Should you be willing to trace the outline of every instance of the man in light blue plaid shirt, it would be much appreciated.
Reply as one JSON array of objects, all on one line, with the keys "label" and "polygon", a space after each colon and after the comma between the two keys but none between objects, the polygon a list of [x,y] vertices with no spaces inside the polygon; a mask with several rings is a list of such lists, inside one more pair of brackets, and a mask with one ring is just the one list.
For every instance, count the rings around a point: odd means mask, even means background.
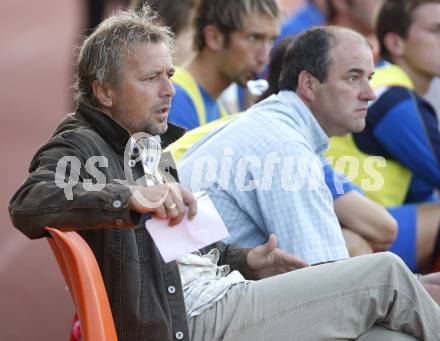
[{"label": "man in light blue plaid shirt", "polygon": [[193,191],[204,190],[208,193],[222,217],[231,234],[227,241],[246,246],[254,246],[265,242],[271,233],[277,234],[279,247],[298,256],[310,263],[324,262],[348,257],[340,226],[334,212],[332,196],[325,183],[319,158],[327,146],[328,138],[311,112],[296,94],[290,91],[282,91],[278,95],[274,95],[254,106],[249,111],[221,129],[214,132],[190,149],[179,169],[180,180]]},{"label": "man in light blue plaid shirt", "polygon": [[[344,258],[348,256],[340,226],[334,212],[331,195],[325,183],[319,159],[328,146],[328,136],[364,129],[367,103],[375,97],[368,83],[369,73],[373,71],[373,66],[346,68],[345,74],[331,83],[326,81],[328,61],[322,60],[322,65],[307,65],[307,58],[302,58],[306,72],[301,73],[301,77],[293,72],[281,74],[282,91],[254,106],[245,114],[209,135],[188,151],[179,171],[182,182],[194,191],[205,189],[214,202],[231,234],[227,241],[247,246],[257,245],[265,241],[272,232],[278,236],[280,247],[312,263],[322,262]],[[285,56],[289,60],[299,56]],[[328,89],[318,89],[317,84]]]}]

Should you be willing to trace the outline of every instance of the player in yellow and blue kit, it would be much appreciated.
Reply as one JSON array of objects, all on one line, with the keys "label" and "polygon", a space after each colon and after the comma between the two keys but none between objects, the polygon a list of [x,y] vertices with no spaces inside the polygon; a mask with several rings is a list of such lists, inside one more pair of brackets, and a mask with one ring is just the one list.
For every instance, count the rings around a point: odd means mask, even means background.
[{"label": "player in yellow and blue kit", "polygon": [[[413,270],[427,267],[438,251],[439,243],[438,229],[440,221],[440,207],[436,193],[440,186],[440,136],[437,119],[433,107],[422,98],[434,76],[440,75],[440,9],[440,1],[390,0],[385,2],[379,13],[377,25],[377,33],[381,47],[381,56],[391,63],[377,69],[371,83],[378,98],[369,106],[365,130],[359,133],[332,138],[331,147],[328,154],[336,159],[349,155],[354,156],[362,163],[368,156],[380,156],[386,160],[386,167],[378,169],[385,183],[379,191],[365,192],[368,196],[387,207],[399,223],[399,231],[397,239],[391,249],[402,257]],[[354,182],[362,187],[361,180],[366,177],[360,171]]]}]

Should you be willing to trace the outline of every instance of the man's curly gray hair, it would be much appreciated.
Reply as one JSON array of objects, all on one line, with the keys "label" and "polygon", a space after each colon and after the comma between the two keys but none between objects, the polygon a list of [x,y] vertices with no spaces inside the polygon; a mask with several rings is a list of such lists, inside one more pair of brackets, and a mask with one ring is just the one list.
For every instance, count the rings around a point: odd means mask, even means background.
[{"label": "man's curly gray hair", "polygon": [[164,42],[172,52],[173,46],[173,37],[171,32],[168,28],[159,26],[154,23],[156,15],[147,5],[137,11],[118,11],[112,16],[102,22],[93,33],[84,40],[80,48],[77,61],[77,73],[74,86],[75,98],[77,102],[86,102],[95,106],[99,106],[99,103],[95,97],[92,90],[92,83],[96,81],[102,84],[106,83],[117,87],[120,77],[120,73],[124,63],[125,56],[129,53],[133,53],[136,48],[139,44],[146,44]]}]

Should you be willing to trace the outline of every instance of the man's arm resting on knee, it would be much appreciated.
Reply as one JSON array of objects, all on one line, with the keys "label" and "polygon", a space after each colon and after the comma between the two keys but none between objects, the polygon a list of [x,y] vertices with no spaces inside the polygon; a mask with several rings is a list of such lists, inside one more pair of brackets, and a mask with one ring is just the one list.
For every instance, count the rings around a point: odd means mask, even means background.
[{"label": "man's arm resting on knee", "polygon": [[370,199],[355,191],[352,191],[341,196],[335,200],[334,205],[335,212],[341,225],[350,230],[358,234],[369,242],[374,251],[384,251],[388,249],[397,236],[397,223],[391,215],[380,205]]}]

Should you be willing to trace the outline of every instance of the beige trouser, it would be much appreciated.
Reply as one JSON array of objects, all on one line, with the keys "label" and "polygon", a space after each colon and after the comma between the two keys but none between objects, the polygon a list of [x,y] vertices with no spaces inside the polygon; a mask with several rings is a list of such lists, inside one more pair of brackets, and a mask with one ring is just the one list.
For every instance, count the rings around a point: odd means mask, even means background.
[{"label": "beige trouser", "polygon": [[[276,341],[291,340],[305,341],[324,340],[349,340],[353,339],[368,340],[412,340],[406,335],[385,330],[385,328],[412,335],[421,340],[440,340],[440,309],[409,270],[397,256],[387,252],[373,255],[363,256],[328,264],[311,267],[258,281],[238,284],[230,289],[227,295],[215,305],[198,316],[189,319],[189,328],[192,341],[222,340],[253,341],[272,340]],[[381,326],[370,331],[374,324]]]}]

